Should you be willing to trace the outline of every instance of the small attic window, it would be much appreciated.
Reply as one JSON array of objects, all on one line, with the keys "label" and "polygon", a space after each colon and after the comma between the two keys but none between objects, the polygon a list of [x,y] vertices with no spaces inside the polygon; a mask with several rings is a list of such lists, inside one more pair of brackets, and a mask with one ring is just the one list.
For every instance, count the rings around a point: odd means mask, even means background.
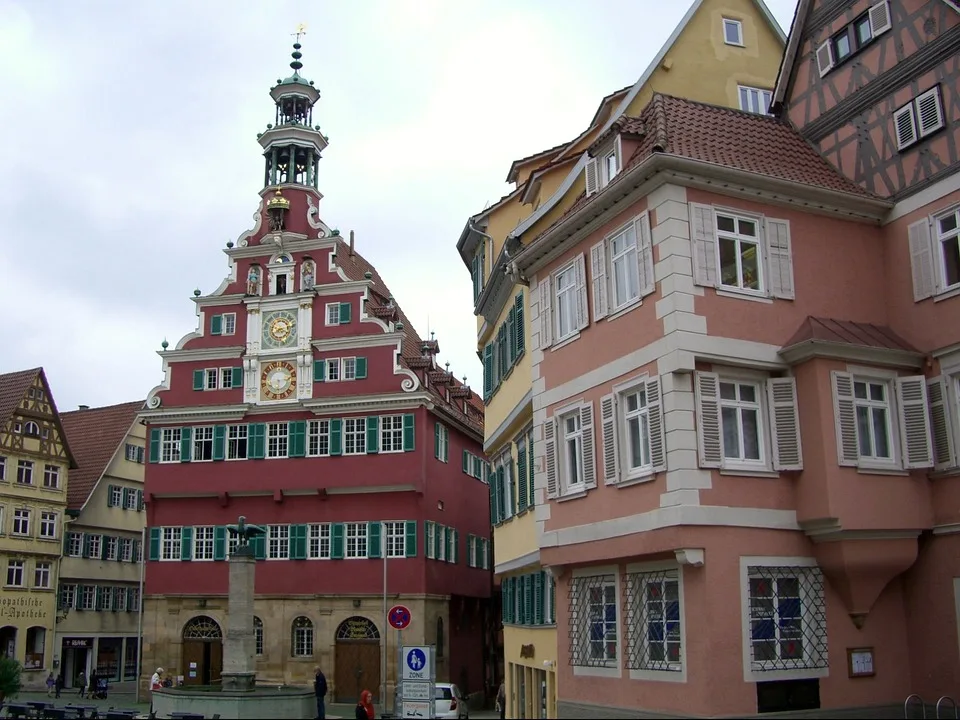
[{"label": "small attic window", "polygon": [[744,47],[742,29],[742,23],[738,20],[723,18],[722,22],[723,30],[724,44],[742,47]]},{"label": "small attic window", "polygon": [[288,263],[292,262],[291,258],[287,255],[279,255],[274,261],[274,263],[281,264]]}]

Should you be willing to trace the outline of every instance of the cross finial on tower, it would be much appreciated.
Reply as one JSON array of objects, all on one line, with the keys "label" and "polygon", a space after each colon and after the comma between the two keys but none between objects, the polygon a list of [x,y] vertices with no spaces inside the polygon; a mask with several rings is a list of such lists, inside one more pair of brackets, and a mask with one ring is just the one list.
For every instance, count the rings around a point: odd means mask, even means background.
[{"label": "cross finial on tower", "polygon": [[299,23],[296,27],[296,31],[297,32],[290,34],[295,37],[295,42],[299,43],[302,36],[306,34],[306,27],[307,27],[305,23]]}]

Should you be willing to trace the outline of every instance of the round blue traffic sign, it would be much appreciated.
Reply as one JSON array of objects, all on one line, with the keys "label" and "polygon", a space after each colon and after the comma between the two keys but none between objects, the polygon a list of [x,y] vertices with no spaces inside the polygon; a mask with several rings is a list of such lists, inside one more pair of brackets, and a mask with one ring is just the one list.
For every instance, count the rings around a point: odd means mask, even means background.
[{"label": "round blue traffic sign", "polygon": [[397,605],[392,607],[388,615],[388,621],[391,626],[392,627],[398,630],[402,630],[409,626],[411,619],[411,613],[407,607],[401,605]]},{"label": "round blue traffic sign", "polygon": [[425,670],[426,662],[426,657],[423,651],[418,648],[413,648],[408,653],[406,657],[406,663],[409,669],[416,672],[418,672]]}]

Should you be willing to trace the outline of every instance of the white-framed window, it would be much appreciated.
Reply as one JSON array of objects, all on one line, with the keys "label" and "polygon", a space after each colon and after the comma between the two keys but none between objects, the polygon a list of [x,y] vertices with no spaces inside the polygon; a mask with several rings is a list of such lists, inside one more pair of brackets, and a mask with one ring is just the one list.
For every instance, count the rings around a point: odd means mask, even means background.
[{"label": "white-framed window", "polygon": [[424,526],[425,557],[428,559],[436,559],[436,554],[435,550],[436,546],[436,533],[438,529],[436,525],[433,522],[427,521]]},{"label": "white-framed window", "polygon": [[741,21],[729,18],[723,18],[722,21],[724,44],[742,47],[744,46],[743,38],[742,25]]},{"label": "white-framed window", "polygon": [[436,560],[441,561],[447,561],[447,533],[450,532],[448,528],[442,525],[436,525],[436,531],[437,535],[436,544]]},{"label": "white-framed window", "polygon": [[[620,160],[618,148],[612,148],[602,156],[601,173],[601,186],[605,186],[611,182],[620,171]],[[617,139],[619,142],[619,135]]]},{"label": "white-framed window", "polygon": [[255,655],[262,656],[264,651],[264,634],[263,623],[260,617],[254,616],[255,651]]},{"label": "white-framed window", "polygon": [[468,567],[473,568],[479,567],[478,562],[478,546],[480,538],[479,538],[471,534],[467,536],[467,563]]},{"label": "white-framed window", "polygon": [[576,333],[579,329],[578,316],[579,291],[577,279],[577,264],[572,264],[557,273],[555,277],[556,309],[556,336],[558,341],[562,341]]},{"label": "white-framed window", "polygon": [[366,423],[365,418],[347,418],[343,420],[343,451],[345,455],[365,454],[366,450]]},{"label": "white-framed window", "polygon": [[34,464],[32,461],[24,460],[19,460],[17,470],[17,484],[32,485],[33,477]]},{"label": "white-framed window", "polygon": [[380,453],[403,452],[403,415],[386,415],[380,417]]},{"label": "white-framed window", "polygon": [[[449,454],[449,430],[447,426],[439,422],[435,422],[435,458],[445,463],[448,462]],[[464,456],[464,463],[463,471],[469,474],[472,473],[472,466],[478,458],[469,454]]]},{"label": "white-framed window", "polygon": [[486,570],[490,569],[489,561],[489,541],[485,538],[481,538],[480,549],[480,558],[479,567]]},{"label": "white-framed window", "polygon": [[68,584],[60,583],[59,588],[58,609],[73,609],[76,604],[76,596],[77,588],[76,584]]},{"label": "white-framed window", "polygon": [[553,417],[544,422],[543,428],[545,449],[545,466],[548,498],[578,493],[596,486],[593,411],[592,402],[558,408]]},{"label": "white-framed window", "polygon": [[205,371],[205,390],[215,390],[219,389],[220,374],[218,368],[207,368]]},{"label": "white-framed window", "polygon": [[145,459],[145,448],[141,445],[131,443],[127,443],[125,447],[125,456],[126,460],[140,464],[143,464]]},{"label": "white-framed window", "polygon": [[342,380],[347,381],[356,379],[356,357],[347,357],[342,359]]},{"label": "white-framed window", "polygon": [[247,459],[248,453],[248,425],[231,425],[227,427],[227,447],[226,460],[240,460]]},{"label": "white-framed window", "polygon": [[912,146],[945,126],[945,119],[939,84],[907,102],[893,113],[893,121],[898,150],[902,151]]},{"label": "white-framed window", "polygon": [[328,358],[325,363],[326,371],[326,381],[329,382],[341,381],[341,358]]},{"label": "white-framed window", "polygon": [[328,326],[340,325],[340,302],[335,302],[333,303],[327,303],[325,307],[325,324]]},{"label": "white-framed window", "polygon": [[941,279],[941,288],[945,291],[960,288],[960,209],[955,209],[935,217],[938,255]]},{"label": "white-framed window", "polygon": [[46,464],[44,470],[43,487],[50,489],[59,489],[60,469],[57,465]]},{"label": "white-framed window", "polygon": [[120,538],[120,560],[123,562],[131,562],[133,558],[133,541],[128,538]]},{"label": "white-framed window", "polygon": [[855,466],[864,470],[879,470],[925,468],[934,466],[933,443],[928,402],[926,378],[922,375],[897,377],[895,372],[872,368],[848,367],[848,372],[835,371],[831,372],[837,435],[838,461],[840,465]]},{"label": "white-framed window", "polygon": [[740,572],[743,585],[744,643],[745,667],[755,680],[767,680],[825,676],[829,669],[823,575],[812,558],[742,557]]},{"label": "white-framed window", "polygon": [[622,395],[623,426],[625,443],[624,467],[628,473],[636,473],[652,467],[650,440],[650,411],[646,384],[625,391]]},{"label": "white-framed window", "polygon": [[331,532],[329,523],[309,524],[308,537],[308,559],[330,559],[331,545]]},{"label": "white-framed window", "polygon": [[602,674],[594,671],[604,669],[619,670],[620,648],[620,633],[618,571],[614,568],[585,568],[576,571],[570,579],[569,603],[570,661],[575,674]]},{"label": "white-framed window", "polygon": [[182,531],[182,527],[163,527],[161,537],[161,561],[173,561],[181,559]]},{"label": "white-framed window", "polygon": [[87,534],[85,539],[87,548],[87,557],[99,559],[101,556],[103,537],[101,534]]},{"label": "white-framed window", "polygon": [[193,553],[193,560],[198,561],[210,561],[214,560],[214,526],[199,526],[194,528]]},{"label": "white-framed window", "polygon": [[174,463],[180,461],[181,447],[181,428],[163,428],[161,432],[161,446],[160,463]]},{"label": "white-framed window", "polygon": [[110,506],[121,508],[124,506],[123,500],[124,496],[122,487],[114,485],[110,487]]},{"label": "white-framed window", "polygon": [[313,622],[308,618],[304,616],[299,616],[293,621],[292,630],[292,655],[295,657],[309,657],[313,655],[314,635],[314,629]]},{"label": "white-framed window", "polygon": [[88,585],[80,586],[77,610],[92,611],[96,609],[96,586]]},{"label": "white-framed window", "polygon": [[310,420],[307,424],[307,444],[306,453],[308,457],[316,457],[329,456],[330,452],[330,421],[325,419],[323,420]]},{"label": "white-framed window", "polygon": [[219,368],[220,378],[220,389],[231,389],[233,386],[233,368]]},{"label": "white-framed window", "polygon": [[360,559],[367,558],[368,548],[368,523],[345,523],[345,557],[349,559]]},{"label": "white-framed window", "polygon": [[23,434],[32,437],[39,437],[41,433],[40,427],[35,421],[29,421],[24,424]]},{"label": "white-framed window", "polygon": [[761,406],[761,387],[758,383],[721,378],[719,384],[719,397],[723,456],[728,463],[736,463],[764,465],[763,420]]},{"label": "white-framed window", "polygon": [[681,570],[676,567],[629,566],[624,577],[624,624],[626,629],[624,664],[631,672],[631,679],[641,679],[648,673],[675,673],[679,675],[683,670],[683,615],[681,581]]},{"label": "white-framed window", "polygon": [[142,490],[129,488],[128,487],[124,504],[125,509],[136,511],[140,509],[142,498]]},{"label": "white-framed window", "polygon": [[573,492],[583,488],[584,482],[583,432],[581,414],[578,410],[563,415],[559,418],[562,476],[566,492]]},{"label": "white-framed window", "polygon": [[22,587],[24,584],[24,568],[25,564],[23,560],[8,559],[6,585],[13,587]]},{"label": "white-framed window", "polygon": [[104,540],[105,544],[104,560],[116,561],[118,558],[118,545],[119,543],[118,538],[111,536],[106,536]]},{"label": "white-framed window", "polygon": [[0,481],[6,480],[6,457],[0,456]]},{"label": "white-framed window", "polygon": [[267,424],[267,458],[284,458],[288,457],[288,451],[289,439],[288,435],[289,427],[288,423],[284,422]]},{"label": "white-framed window", "polygon": [[665,443],[659,378],[642,375],[614,387],[612,393],[601,398],[600,404],[603,471],[605,484],[629,483],[634,480],[641,481],[665,470]]},{"label": "white-framed window", "polygon": [[222,315],[222,335],[234,335],[236,331],[236,313],[226,313]]},{"label": "white-framed window", "polygon": [[719,282],[721,287],[757,292],[763,292],[762,266],[763,262],[758,220],[729,213],[716,212],[716,221]]},{"label": "white-framed window", "polygon": [[458,536],[457,531],[452,528],[447,528],[446,536],[447,542],[446,557],[447,561],[452,563],[457,561],[457,546]]},{"label": "white-framed window", "polygon": [[58,536],[57,530],[58,520],[58,513],[49,511],[42,511],[40,521],[39,537],[45,539],[56,539]]},{"label": "white-framed window", "polygon": [[639,303],[641,299],[655,290],[654,266],[649,215],[645,212],[591,247],[590,263],[594,321],[619,313]]},{"label": "white-framed window", "polygon": [[211,426],[193,427],[193,446],[192,461],[197,462],[207,462],[213,460],[213,444],[214,428]]},{"label": "white-framed window", "polygon": [[543,278],[538,285],[537,292],[540,308],[540,317],[539,348],[543,349],[576,337],[578,332],[588,325],[587,307],[588,303],[586,281],[585,256],[581,253],[572,259],[569,263]]},{"label": "white-framed window", "polygon": [[128,587],[118,586],[113,589],[113,597],[114,607],[119,611],[128,609]]},{"label": "white-framed window", "polygon": [[67,556],[72,557],[82,557],[83,553],[83,533],[77,532],[71,532],[68,534],[67,547]]},{"label": "white-framed window", "polygon": [[738,88],[739,104],[740,110],[752,113],[764,115],[769,114],[769,108],[772,95],[771,91],[764,89],[740,85]]},{"label": "white-framed window", "polygon": [[285,560],[290,558],[290,525],[270,525],[268,528],[268,549],[267,560]]},{"label": "white-framed window", "polygon": [[31,510],[24,508],[14,509],[12,534],[17,535],[26,536],[30,535]]},{"label": "white-framed window", "polygon": [[385,553],[387,558],[400,558],[406,556],[406,549],[405,545],[406,533],[406,522],[401,521],[397,522],[384,522],[384,534]]}]

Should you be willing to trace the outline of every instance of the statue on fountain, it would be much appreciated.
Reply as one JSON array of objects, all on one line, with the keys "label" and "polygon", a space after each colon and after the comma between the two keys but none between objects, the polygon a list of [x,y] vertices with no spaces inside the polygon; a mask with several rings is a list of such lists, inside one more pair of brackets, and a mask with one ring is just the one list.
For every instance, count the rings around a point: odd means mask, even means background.
[{"label": "statue on fountain", "polygon": [[262,536],[266,534],[266,529],[260,526],[246,523],[245,516],[240,516],[236,525],[231,524],[226,526],[232,537],[236,537],[238,540],[237,550],[249,547],[250,540],[256,537]]}]

